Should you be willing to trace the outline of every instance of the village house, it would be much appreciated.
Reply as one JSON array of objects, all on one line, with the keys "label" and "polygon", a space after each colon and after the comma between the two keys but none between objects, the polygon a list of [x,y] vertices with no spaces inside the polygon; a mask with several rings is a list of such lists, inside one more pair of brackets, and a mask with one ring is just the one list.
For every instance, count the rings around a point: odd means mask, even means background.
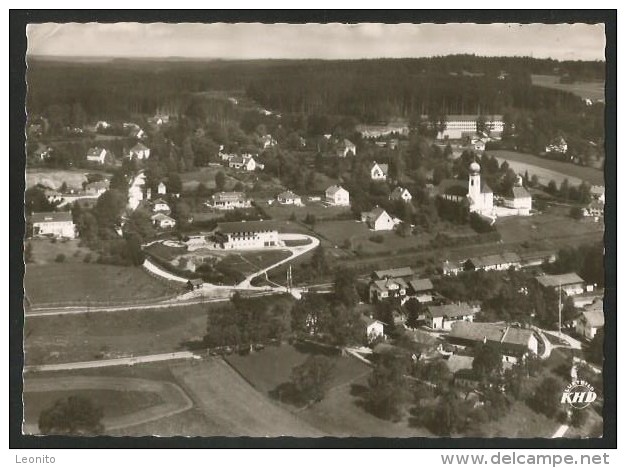
[{"label": "village house", "polygon": [[375,207],[374,209],[368,212],[363,212],[361,215],[361,221],[366,223],[371,230],[378,231],[389,230],[393,230],[396,224],[393,218],[383,209],[379,207]]},{"label": "village house", "polygon": [[603,301],[601,298],[586,306],[581,314],[576,321],[576,333],[588,340],[592,340],[595,336],[598,330],[602,329],[604,326],[604,318]]},{"label": "village house", "polygon": [[478,139],[473,142],[472,142],[471,146],[474,151],[480,152],[484,152],[486,148],[486,143],[482,139]]},{"label": "village house", "polygon": [[387,179],[388,171],[388,164],[378,164],[375,160],[370,167],[370,176],[371,180],[378,181],[384,181]]},{"label": "village house", "polygon": [[195,278],[188,281],[187,282],[187,289],[191,291],[201,289],[203,285],[203,280],[200,278]]},{"label": "village house", "polygon": [[504,198],[504,206],[517,211],[517,215],[522,216],[529,216],[532,208],[532,197],[530,193],[522,186],[514,186],[511,190],[510,196]]},{"label": "village house", "polygon": [[347,139],[343,139],[337,146],[336,153],[338,157],[346,157],[350,154],[354,156],[356,155],[356,145]]},{"label": "village house", "polygon": [[380,138],[395,134],[405,136],[409,136],[409,127],[406,121],[394,121],[396,122],[383,123],[374,125],[360,124],[356,126],[356,131],[360,133],[364,139]]},{"label": "village house", "polygon": [[562,136],[555,139],[549,144],[545,148],[545,153],[556,153],[563,154],[567,153],[568,145],[565,139]]},{"label": "village house", "polygon": [[167,188],[164,182],[160,182],[157,187],[157,193],[160,195],[165,195],[167,192]]},{"label": "village house", "polygon": [[334,185],[327,188],[325,192],[325,201],[329,204],[337,206],[350,206],[349,196],[349,192],[345,189],[339,185]]},{"label": "village house", "polygon": [[603,203],[596,199],[593,199],[587,206],[584,210],[584,215],[588,217],[601,218],[604,214],[604,203]]},{"label": "village house", "polygon": [[452,344],[465,347],[472,348],[480,344],[490,344],[496,347],[502,354],[503,358],[503,362],[515,363],[520,361],[531,355],[536,355],[538,350],[538,341],[532,330],[513,327],[507,325],[491,323],[471,323],[467,321],[462,321],[452,325],[451,331],[447,337],[448,341]]},{"label": "village house", "polygon": [[464,271],[465,271],[465,261],[455,261],[445,260],[442,265],[442,271],[443,275],[448,276],[455,276]]},{"label": "village house", "polygon": [[33,213],[30,219],[32,226],[33,237],[43,237],[66,238],[72,239],[76,237],[76,228],[70,212],[40,212],[38,213]]},{"label": "village house", "polygon": [[103,180],[99,181],[96,181],[84,184],[84,190],[87,195],[95,195],[100,196],[109,189],[110,183],[108,180]]},{"label": "village house", "polygon": [[257,164],[254,158],[251,156],[233,155],[228,160],[228,164],[230,168],[237,169],[241,169],[247,171],[253,171],[257,168]]},{"label": "village house", "polygon": [[468,199],[470,212],[474,212],[487,217],[495,218],[493,203],[493,193],[487,184],[481,181],[480,170],[480,165],[475,161],[470,164],[468,180],[464,181],[456,179],[446,179],[440,182],[438,189],[438,196],[451,202],[460,203]]},{"label": "village house", "polygon": [[268,221],[243,221],[239,222],[232,222],[218,223],[214,236],[217,242],[225,249],[260,249],[268,247],[274,247],[282,245],[278,236],[278,229],[275,223]]},{"label": "village house", "polygon": [[423,303],[428,303],[433,301],[434,287],[432,281],[427,278],[420,279],[418,278],[414,278],[408,281],[408,287],[407,294],[410,296],[415,298],[418,302]]},{"label": "village house", "polygon": [[150,149],[142,143],[139,142],[133,146],[128,152],[126,156],[127,158],[132,159],[142,160],[150,158]]},{"label": "village house", "polygon": [[272,136],[271,134],[266,134],[261,137],[261,145],[263,149],[271,148],[272,147],[276,146],[277,142]]},{"label": "village house", "polygon": [[531,252],[524,252],[519,254],[521,268],[525,268],[529,267],[540,266],[545,263],[554,263],[556,260],[556,253],[553,251],[535,251]]},{"label": "village house", "polygon": [[243,209],[251,207],[251,202],[243,192],[219,192],[211,196],[211,200],[206,202],[205,204],[213,209],[222,210]]},{"label": "village house", "polygon": [[86,157],[87,161],[104,165],[107,161],[112,155],[106,149],[99,147],[93,147],[88,150]]},{"label": "village house", "polygon": [[469,305],[465,303],[460,303],[458,304],[432,305],[428,307],[425,315],[426,319],[426,323],[429,328],[439,330],[450,330],[453,324],[460,321],[465,321],[472,322],[477,311]]},{"label": "village house", "polygon": [[545,275],[537,276],[536,279],[541,286],[547,289],[551,289],[557,291],[560,289],[566,296],[578,295],[584,293],[586,289],[584,280],[575,273],[565,273],[567,274],[553,275]]},{"label": "village house", "polygon": [[402,201],[407,203],[411,202],[412,198],[412,196],[408,189],[400,187],[396,187],[391,193],[389,197],[390,200],[395,201]]},{"label": "village house", "polygon": [[105,121],[98,121],[95,125],[94,127],[96,131],[100,131],[105,130],[111,127],[111,126],[112,125]]},{"label": "village house", "polygon": [[302,205],[302,200],[300,196],[291,191],[286,191],[279,194],[277,198],[278,203],[285,205]]},{"label": "village house", "polygon": [[171,210],[167,202],[163,201],[165,200],[159,198],[159,199],[153,201],[152,211],[156,213],[159,212],[170,214]]},{"label": "village house", "polygon": [[494,270],[499,271],[507,270],[511,268],[518,269],[521,267],[521,261],[517,253],[507,252],[502,254],[489,255],[480,257],[473,257],[467,260],[464,264],[464,270],[469,271],[477,270],[492,271]]},{"label": "village house", "polygon": [[395,268],[383,270],[377,270],[372,273],[372,279],[378,280],[382,279],[391,278],[404,278],[406,279],[411,277],[415,274],[411,267],[402,267],[400,268]]},{"label": "village house", "polygon": [[34,157],[42,161],[48,159],[52,156],[53,150],[51,147],[42,147],[34,152]]},{"label": "village house", "polygon": [[49,189],[45,189],[44,191],[44,195],[49,203],[54,204],[61,203],[65,200],[65,196],[63,194],[56,190]]},{"label": "village house", "polygon": [[176,221],[172,218],[162,213],[157,213],[150,217],[155,227],[162,229],[170,229],[176,226]]},{"label": "village house", "polygon": [[386,300],[392,298],[402,298],[406,296],[408,286],[406,282],[403,278],[398,277],[394,278],[388,278],[377,280],[372,280],[369,285],[369,299],[372,303]]},{"label": "village house", "polygon": [[384,332],[384,323],[377,320],[371,318],[363,314],[361,317],[364,323],[367,340],[368,343],[371,343],[377,339],[385,337]]}]

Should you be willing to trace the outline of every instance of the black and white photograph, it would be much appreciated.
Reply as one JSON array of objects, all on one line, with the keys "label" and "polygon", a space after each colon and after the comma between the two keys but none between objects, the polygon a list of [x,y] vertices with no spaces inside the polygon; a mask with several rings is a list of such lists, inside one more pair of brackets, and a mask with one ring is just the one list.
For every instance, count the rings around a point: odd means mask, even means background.
[{"label": "black and white photograph", "polygon": [[615,187],[605,191],[605,167],[615,167],[615,144],[607,147],[607,93],[607,30],[603,21],[499,22],[220,22],[36,21],[26,24],[24,170],[22,436],[47,436],[186,437],[449,439],[602,439],[605,435],[605,321],[615,324],[615,298],[608,308],[606,294],[615,294],[615,274],[607,276],[605,207],[615,209]]}]

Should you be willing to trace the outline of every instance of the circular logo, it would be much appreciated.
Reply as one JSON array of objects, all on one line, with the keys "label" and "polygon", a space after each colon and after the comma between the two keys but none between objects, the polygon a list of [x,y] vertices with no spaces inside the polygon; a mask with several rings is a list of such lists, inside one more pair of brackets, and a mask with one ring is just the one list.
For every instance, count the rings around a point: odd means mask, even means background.
[{"label": "circular logo", "polygon": [[597,399],[597,394],[593,386],[583,380],[575,380],[567,386],[562,395],[561,399],[561,403],[566,403],[576,409],[584,409]]}]

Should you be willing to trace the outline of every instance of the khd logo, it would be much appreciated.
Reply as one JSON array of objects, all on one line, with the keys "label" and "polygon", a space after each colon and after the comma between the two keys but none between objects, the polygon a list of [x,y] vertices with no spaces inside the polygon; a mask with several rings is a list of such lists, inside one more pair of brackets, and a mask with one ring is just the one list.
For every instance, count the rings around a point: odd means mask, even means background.
[{"label": "khd logo", "polygon": [[594,388],[588,383],[582,380],[577,380],[568,385],[568,386],[563,392],[561,399],[561,403],[567,403],[576,409],[582,409],[587,407],[597,399],[597,395]]}]

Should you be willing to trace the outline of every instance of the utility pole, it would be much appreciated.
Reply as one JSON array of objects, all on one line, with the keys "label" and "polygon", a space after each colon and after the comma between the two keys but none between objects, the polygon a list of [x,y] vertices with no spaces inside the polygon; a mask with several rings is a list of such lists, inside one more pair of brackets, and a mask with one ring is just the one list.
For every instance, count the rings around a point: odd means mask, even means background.
[{"label": "utility pole", "polygon": [[561,284],[559,281],[559,287],[558,300],[559,298],[558,307],[559,318],[558,325],[559,337],[563,338],[562,337],[561,325],[562,321],[562,310],[561,289]]}]

